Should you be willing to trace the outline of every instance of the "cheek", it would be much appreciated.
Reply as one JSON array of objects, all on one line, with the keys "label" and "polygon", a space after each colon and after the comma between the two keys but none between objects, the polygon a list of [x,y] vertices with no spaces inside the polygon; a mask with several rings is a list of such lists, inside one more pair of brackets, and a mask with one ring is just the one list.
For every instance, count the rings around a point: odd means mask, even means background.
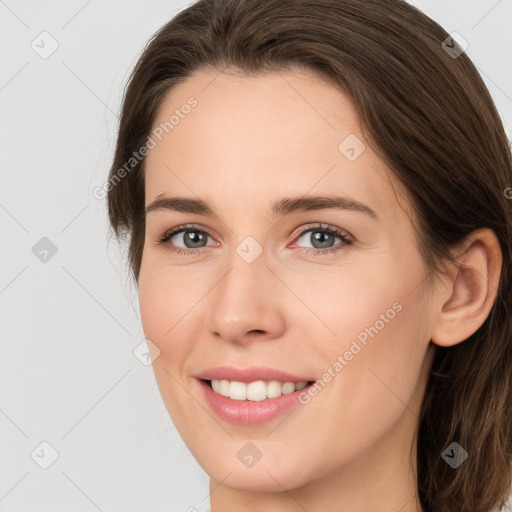
[{"label": "cheek", "polygon": [[403,414],[411,415],[410,420],[414,421],[419,413],[418,386],[422,381],[423,369],[429,343],[429,338],[424,317],[427,313],[423,306],[424,298],[420,293],[407,295],[411,287],[404,287],[404,291],[400,293],[385,294],[371,306],[371,315],[363,315],[367,322],[363,325],[353,325],[351,336],[347,342],[345,355],[351,358],[342,371],[338,389],[346,402],[345,414],[359,420],[355,427],[365,433],[369,438],[376,433],[375,424],[380,431],[390,429]]},{"label": "cheek", "polygon": [[165,286],[155,278],[156,276],[150,272],[146,271],[142,266],[139,281],[139,302],[142,325],[144,330],[145,336],[160,346],[166,330],[172,325],[170,323],[172,319],[165,313],[173,311],[171,304],[168,304],[169,297]]},{"label": "cheek", "polygon": [[173,361],[177,361],[180,352],[179,339],[184,340],[187,338],[181,335],[177,338],[176,333],[186,325],[186,315],[194,303],[194,297],[191,297],[183,283],[178,277],[174,278],[159,267],[146,262],[141,268],[138,291],[141,320],[145,336],[153,342],[160,350],[162,359],[167,361],[172,342]]},{"label": "cheek", "polygon": [[[336,376],[328,394],[333,394],[332,399],[343,401],[343,425],[353,417],[355,430],[368,426],[368,436],[375,427],[375,421],[391,425],[406,409],[405,404],[412,399],[421,377],[429,342],[429,311],[424,288],[419,285],[424,277],[423,268],[420,262],[409,261],[408,265],[397,260],[392,264],[377,266],[358,276],[356,272],[344,274],[343,280],[333,280],[315,304],[322,313],[322,318],[334,332],[318,346],[325,371],[331,370]],[[341,424],[335,420],[333,424]]]},{"label": "cheek", "polygon": [[141,320],[145,337],[153,342],[158,348],[159,354],[152,364],[154,375],[167,410],[174,423],[183,429],[183,425],[188,423],[193,416],[187,394],[183,391],[184,379],[183,369],[192,348],[190,342],[195,337],[184,332],[187,326],[187,313],[197,300],[187,295],[181,287],[183,283],[178,278],[172,279],[158,265],[151,265],[146,260],[147,266],[141,266],[139,281],[139,301]]}]

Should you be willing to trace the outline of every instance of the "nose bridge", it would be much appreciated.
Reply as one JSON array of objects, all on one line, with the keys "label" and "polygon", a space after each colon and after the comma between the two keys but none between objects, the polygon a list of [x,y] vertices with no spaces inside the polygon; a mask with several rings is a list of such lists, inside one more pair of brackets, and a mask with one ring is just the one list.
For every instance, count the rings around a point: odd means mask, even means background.
[{"label": "nose bridge", "polygon": [[261,245],[253,237],[248,237],[238,244],[226,261],[226,269],[211,298],[210,305],[210,330],[227,339],[241,341],[252,331],[261,331],[268,336],[275,336],[283,325],[283,313],[276,295],[273,291],[278,284],[272,272],[267,268],[268,258]]}]

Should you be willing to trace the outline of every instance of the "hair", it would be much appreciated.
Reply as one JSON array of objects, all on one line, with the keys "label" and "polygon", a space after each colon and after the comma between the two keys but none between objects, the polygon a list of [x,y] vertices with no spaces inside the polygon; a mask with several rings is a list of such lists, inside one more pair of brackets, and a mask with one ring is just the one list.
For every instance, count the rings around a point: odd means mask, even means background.
[{"label": "hair", "polygon": [[[403,0],[200,0],[185,8],[153,35],[131,73],[125,89],[114,161],[110,170],[107,200],[110,225],[119,241],[129,235],[129,263],[133,277],[138,284],[145,234],[144,159],[138,160],[121,180],[118,171],[145,145],[163,99],[172,87],[189,79],[195,72],[228,70],[247,75],[299,70],[311,72],[335,85],[354,103],[365,139],[405,187],[413,212],[413,227],[428,277],[445,275],[446,262],[458,264],[452,252],[473,231],[486,227],[494,230],[504,255],[497,296],[486,321],[470,338],[452,347],[436,347],[420,415],[417,440],[417,483],[419,500],[425,512],[488,512],[505,508],[512,481],[512,319],[506,307],[511,304],[512,214],[503,192],[512,184],[511,149],[500,117],[478,70],[455,41],[456,54],[447,51],[448,33],[433,20]],[[441,458],[444,450],[453,442],[459,443],[470,456],[455,470]]]}]

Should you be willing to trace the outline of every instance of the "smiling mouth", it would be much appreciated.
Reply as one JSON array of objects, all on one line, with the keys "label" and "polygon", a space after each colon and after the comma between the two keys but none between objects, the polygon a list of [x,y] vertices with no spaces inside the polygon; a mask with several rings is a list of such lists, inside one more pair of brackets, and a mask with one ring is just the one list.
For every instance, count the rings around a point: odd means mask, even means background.
[{"label": "smiling mouth", "polygon": [[276,398],[301,390],[314,383],[314,381],[288,382],[274,381],[261,381],[247,382],[231,381],[224,379],[220,380],[214,379],[212,380],[200,379],[205,383],[217,394],[233,400],[246,401],[262,401],[268,399]]}]

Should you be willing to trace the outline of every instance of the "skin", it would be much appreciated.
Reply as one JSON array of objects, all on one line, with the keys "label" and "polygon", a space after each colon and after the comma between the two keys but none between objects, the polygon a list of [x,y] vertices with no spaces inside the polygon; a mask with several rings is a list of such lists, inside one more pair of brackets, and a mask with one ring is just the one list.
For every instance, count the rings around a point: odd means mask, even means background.
[{"label": "skin", "polygon": [[[363,138],[354,107],[343,93],[314,75],[290,71],[249,77],[225,72],[201,72],[169,91],[153,125],[163,122],[192,95],[199,103],[146,156],[145,205],[162,195],[201,198],[210,204],[216,216],[161,210],[151,211],[146,218],[146,235],[139,281],[139,300],[144,333],[161,351],[153,363],[156,379],[169,414],[188,447],[210,477],[210,505],[213,512],[246,511],[296,511],[409,512],[421,510],[416,491],[416,437],[418,417],[435,345],[449,346],[463,341],[482,325],[495,299],[501,265],[501,252],[494,232],[483,229],[467,240],[463,270],[452,269],[449,277],[428,283],[412,226],[406,191]],[[211,366],[266,366],[319,379],[365,328],[374,325],[397,302],[403,307],[311,401],[261,426],[238,426],[218,418],[205,401],[194,376]],[[269,204],[284,197],[344,194],[373,208],[379,220],[355,211],[325,209],[273,217]],[[170,228],[193,223],[208,234],[198,255],[181,255],[171,251],[173,246],[190,251],[180,233],[163,245],[157,242]],[[311,238],[320,223],[336,226],[354,238],[349,246],[335,236],[330,244],[341,250],[323,255],[306,254],[313,245]],[[351,162],[337,147],[350,134],[355,134],[367,147],[357,159]],[[261,245],[262,253],[250,264],[236,253],[237,246],[249,235]],[[236,454],[249,440],[257,446],[263,456],[252,468],[243,466]],[[314,231],[298,233],[305,226]]]}]

